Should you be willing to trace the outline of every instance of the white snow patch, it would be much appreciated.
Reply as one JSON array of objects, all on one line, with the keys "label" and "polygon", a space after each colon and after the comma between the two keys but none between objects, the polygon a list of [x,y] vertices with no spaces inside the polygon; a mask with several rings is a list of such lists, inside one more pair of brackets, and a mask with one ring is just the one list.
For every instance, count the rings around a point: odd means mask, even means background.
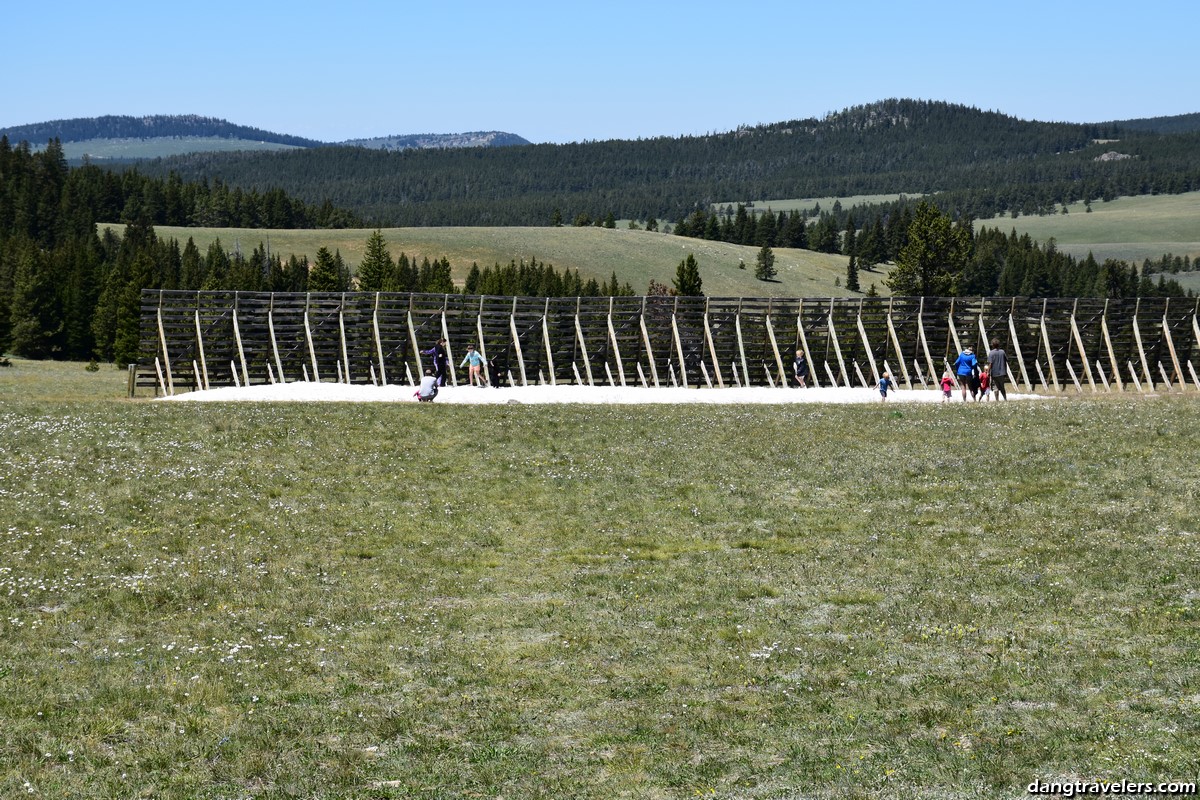
[{"label": "white snow patch", "polygon": [[[465,386],[441,388],[434,404],[686,404],[796,404],[829,403],[833,404],[880,403],[880,395],[876,389],[842,387],[809,389],[757,387],[691,389],[672,387],[658,388],[572,385],[483,388]],[[161,399],[170,401],[221,402],[416,402],[413,387],[401,385],[376,386],[297,381],[290,383],[221,388],[183,393]],[[940,403],[943,395],[937,390],[899,390],[889,391],[887,404]],[[1010,400],[1045,399],[1042,395],[1008,393]],[[961,396],[956,390],[950,403],[962,403]]]}]

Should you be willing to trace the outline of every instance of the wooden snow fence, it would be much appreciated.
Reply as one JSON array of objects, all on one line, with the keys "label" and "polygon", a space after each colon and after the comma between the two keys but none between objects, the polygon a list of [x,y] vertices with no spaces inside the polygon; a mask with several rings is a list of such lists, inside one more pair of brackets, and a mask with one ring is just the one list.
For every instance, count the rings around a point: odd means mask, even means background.
[{"label": "wooden snow fence", "polygon": [[205,388],[301,381],[412,385],[432,362],[420,353],[446,338],[453,385],[466,380],[457,367],[472,342],[486,358],[489,381],[515,385],[558,384],[718,387],[739,386],[788,387],[796,350],[804,350],[810,365],[809,386],[872,386],[886,369],[898,386],[935,389],[945,366],[968,344],[983,358],[994,337],[1007,352],[1013,389],[1045,392],[1200,391],[1200,301],[1163,298],[915,298],[515,297],[406,293],[279,293],[146,290],[142,292],[140,353],[130,381],[131,396],[141,387],[162,395]]}]

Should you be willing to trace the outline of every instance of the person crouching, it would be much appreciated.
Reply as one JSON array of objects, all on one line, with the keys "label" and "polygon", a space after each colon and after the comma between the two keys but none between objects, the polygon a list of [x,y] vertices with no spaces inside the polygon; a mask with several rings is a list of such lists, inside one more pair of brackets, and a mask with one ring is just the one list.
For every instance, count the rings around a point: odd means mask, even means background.
[{"label": "person crouching", "polygon": [[432,402],[438,393],[437,379],[432,370],[426,368],[424,377],[414,396],[421,402]]}]

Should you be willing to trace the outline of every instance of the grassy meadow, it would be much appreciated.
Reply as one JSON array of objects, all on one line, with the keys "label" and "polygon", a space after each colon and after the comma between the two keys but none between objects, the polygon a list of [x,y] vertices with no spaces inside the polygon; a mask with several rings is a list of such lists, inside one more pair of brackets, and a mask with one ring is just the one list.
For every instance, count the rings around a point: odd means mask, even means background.
[{"label": "grassy meadow", "polygon": [[[845,296],[846,257],[798,249],[776,248],[777,280],[765,283],[753,277],[758,248],[694,239],[643,230],[562,227],[435,227],[382,229],[393,258],[403,253],[418,260],[446,257],[451,264],[454,279],[461,285],[474,262],[483,267],[535,259],[552,265],[558,270],[578,270],[584,279],[607,280],[613,272],[643,294],[652,279],[671,286],[678,265],[690,252],[698,261],[704,291],[708,296]],[[373,229],[313,230],[198,228],[160,226],[155,229],[161,237],[177,239],[182,245],[191,236],[202,252],[217,238],[228,251],[238,245],[246,253],[268,240],[272,253],[306,255],[312,259],[321,245],[340,252],[349,267],[356,269]],[[864,292],[874,282],[880,294],[888,293],[883,283],[888,266],[879,271],[859,273]]]},{"label": "grassy meadow", "polygon": [[74,161],[86,158],[94,160],[121,159],[152,159],[203,152],[266,151],[278,151],[299,149],[293,145],[221,137],[187,136],[174,137],[93,139],[85,141],[61,143],[66,159]]},{"label": "grassy meadow", "polygon": [[[832,209],[835,203],[840,203],[842,207],[849,209],[858,204],[877,204],[894,202],[904,196],[916,197],[920,195],[886,194],[874,194],[872,195],[856,195],[845,197],[823,197],[767,200],[765,199],[754,201],[754,209],[758,214],[769,210],[775,213],[797,211],[811,211],[818,208],[828,211]],[[745,201],[730,201],[713,204],[712,208],[717,211],[731,206],[735,209],[739,203],[745,205]]]},{"label": "grassy meadow", "polygon": [[1200,776],[1200,532],[1199,409],[1195,396],[1086,398],[953,406],[657,407],[201,404],[124,400],[124,372],[15,360],[0,376],[0,797],[727,798],[1020,798],[1031,780],[1197,780]]},{"label": "grassy meadow", "polygon": [[1054,238],[1059,249],[1083,259],[1091,251],[1099,261],[1112,257],[1140,265],[1147,258],[1156,259],[1167,253],[1190,256],[1194,260],[1200,257],[1200,191],[1185,194],[1120,197],[1108,202],[1094,201],[1088,214],[1083,202],[1067,205],[1068,213],[1039,216],[1002,217],[976,221],[976,228],[984,226],[1008,232],[1013,229],[1042,242]]}]

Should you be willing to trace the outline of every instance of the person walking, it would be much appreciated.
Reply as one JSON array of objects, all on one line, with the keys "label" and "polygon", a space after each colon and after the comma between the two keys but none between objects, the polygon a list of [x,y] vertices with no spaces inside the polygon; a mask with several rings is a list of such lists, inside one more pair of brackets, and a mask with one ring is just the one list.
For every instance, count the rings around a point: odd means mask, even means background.
[{"label": "person walking", "polygon": [[959,356],[953,366],[960,386],[963,402],[966,402],[968,391],[972,391],[974,386],[974,377],[978,368],[978,362],[972,346],[967,346]]},{"label": "person walking", "polygon": [[987,357],[991,386],[994,398],[1007,400],[1006,385],[1009,376],[1006,351],[1002,349],[998,338],[993,338],[990,343],[991,347]]},{"label": "person walking", "polygon": [[433,373],[438,382],[439,386],[446,386],[446,375],[448,371],[449,358],[446,345],[448,341],[444,338],[439,338],[434,346],[426,350],[421,351],[422,354],[431,356],[433,365]]},{"label": "person walking", "polygon": [[794,364],[794,378],[799,388],[807,388],[807,379],[809,371],[809,365],[804,353],[803,349],[797,349],[795,352]]},{"label": "person walking", "polygon": [[942,403],[948,402],[951,400],[954,383],[953,379],[949,370],[947,368],[942,377],[940,383],[942,391]]},{"label": "person walking", "polygon": [[469,365],[469,381],[471,385],[482,387],[486,386],[486,381],[482,373],[482,369],[484,362],[484,358],[476,349],[474,344],[469,344],[467,348],[467,353],[460,367],[464,367]]}]

